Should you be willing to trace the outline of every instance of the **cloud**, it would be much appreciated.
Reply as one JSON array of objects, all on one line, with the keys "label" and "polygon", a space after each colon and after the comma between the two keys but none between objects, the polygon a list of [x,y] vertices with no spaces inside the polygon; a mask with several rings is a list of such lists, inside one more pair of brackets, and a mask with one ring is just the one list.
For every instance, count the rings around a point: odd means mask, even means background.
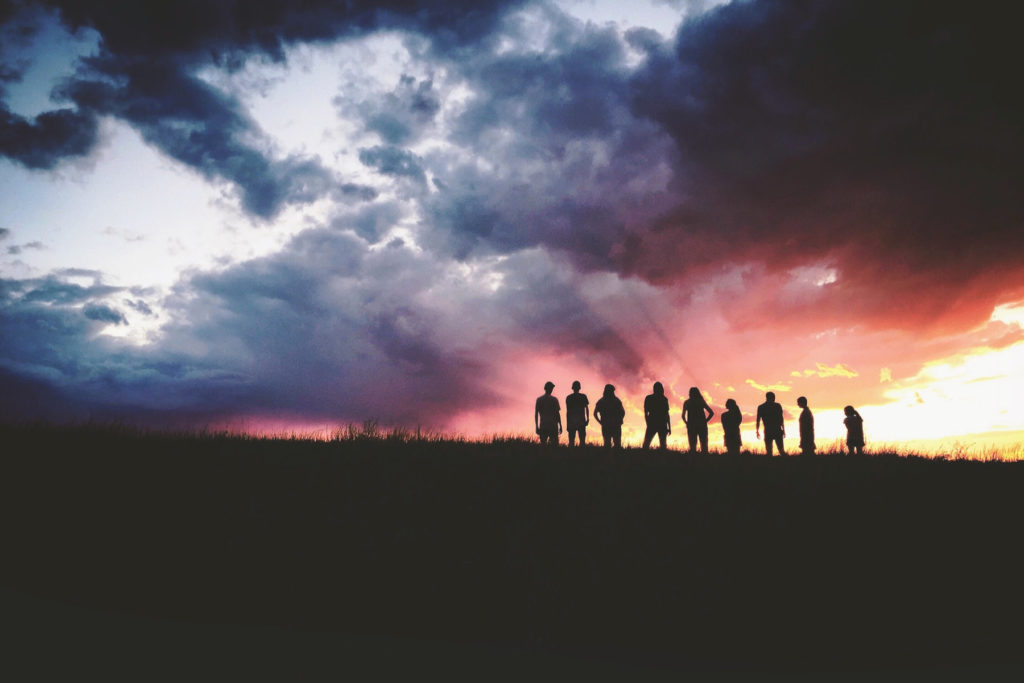
[{"label": "cloud", "polygon": [[807,377],[816,376],[822,378],[836,377],[851,378],[857,377],[858,373],[842,363],[837,363],[834,367],[820,362],[816,364],[816,369],[807,369],[802,372],[793,371],[792,375],[796,377]]},{"label": "cloud", "polygon": [[382,174],[398,177],[406,177],[421,184],[426,182],[425,172],[416,156],[408,151],[392,146],[378,146],[359,150],[359,159],[362,163],[375,169]]},{"label": "cloud", "polygon": [[[997,303],[1024,298],[1024,197],[1015,183],[1024,149],[1024,101],[1016,83],[1013,24],[991,8],[969,13],[949,2],[887,6],[846,1],[732,3],[688,20],[668,42],[654,31],[579,23],[549,3],[247,3],[244,13],[225,0],[208,3],[54,3],[67,27],[94,27],[103,43],[56,92],[69,107],[27,121],[8,113],[5,155],[42,169],[93,149],[96,119],[112,116],[128,123],[151,144],[208,179],[233,186],[250,215],[269,219],[288,206],[332,198],[325,219],[272,254],[210,271],[189,272],[161,305],[96,278],[87,286],[71,271],[34,279],[3,281],[5,341],[0,367],[19,382],[39,382],[80,408],[210,416],[241,412],[442,423],[454,414],[509,405],[506,368],[587,369],[629,392],[656,378],[682,387],[720,381],[744,403],[766,390],[809,392],[800,385],[832,377],[913,377],[924,358],[941,356],[969,340],[999,345],[1020,337],[1020,330],[985,323]],[[404,30],[409,59],[395,85],[334,103],[356,132],[347,143],[382,189],[337,176],[316,156],[279,153],[241,102],[196,76],[204,68],[235,70],[252,58],[281,61],[290,45],[359,37],[380,30]],[[122,347],[97,332],[123,314],[117,308],[167,320],[158,340],[141,350]],[[861,405],[882,393],[873,382],[844,382],[845,398]],[[52,350],[31,351],[53,326]],[[845,360],[807,369],[808,357]],[[750,377],[793,378],[771,385]]]},{"label": "cloud", "polygon": [[745,383],[759,391],[767,392],[770,391],[787,392],[792,390],[792,386],[784,383],[768,384],[761,384],[751,379],[746,379]]},{"label": "cloud", "polygon": [[[644,260],[623,258],[622,267],[647,278],[677,280],[708,272],[722,262],[756,261],[775,271],[812,263],[831,264],[841,285],[823,287],[816,301],[777,307],[774,313],[908,329],[960,330],[985,320],[995,304],[1021,289],[1021,247],[1024,199],[1006,179],[1019,176],[1015,161],[1024,150],[1024,134],[1017,124],[1024,112],[1024,99],[1013,87],[1013,24],[999,11],[964,13],[960,2],[912,3],[895,7],[855,2],[815,2],[799,5],[771,1],[727,4],[681,26],[672,48],[653,52],[631,83],[635,111],[662,124],[677,146],[676,187],[688,197],[653,230],[639,234]],[[893,306],[893,291],[914,291]]]},{"label": "cloud", "polygon": [[89,304],[82,308],[83,315],[87,318],[91,320],[119,325],[127,325],[127,320],[123,313],[109,306],[102,304]]},{"label": "cloud", "polygon": [[152,317],[156,315],[152,308],[142,299],[123,299],[123,304],[148,317]]},{"label": "cloud", "polygon": [[367,131],[377,134],[385,144],[398,146],[405,145],[418,141],[424,133],[432,129],[437,115],[441,108],[441,95],[435,87],[432,79],[419,79],[403,73],[396,88],[389,93],[354,104],[341,94],[333,100],[342,116],[356,115],[362,120]]},{"label": "cloud", "polygon": [[33,169],[52,169],[64,158],[80,157],[90,153],[98,138],[96,117],[92,112],[67,109],[61,109],[42,113],[30,120],[19,116],[0,104],[0,154]]},{"label": "cloud", "polygon": [[882,383],[889,383],[893,381],[892,372],[890,368],[884,367],[880,369],[879,382]]},{"label": "cloud", "polygon": [[[89,26],[101,36],[101,54],[79,60],[78,70],[55,93],[75,107],[45,112],[29,121],[0,106],[0,154],[31,168],[53,169],[62,159],[87,155],[97,143],[97,117],[113,115],[133,125],[148,142],[207,177],[227,180],[239,189],[243,208],[257,218],[272,218],[285,204],[308,203],[343,184],[314,158],[276,158],[250,141],[264,137],[237,102],[196,78],[197,68],[209,64],[234,70],[253,54],[281,62],[286,45],[296,42],[321,42],[360,35],[383,27],[416,30],[430,36],[437,49],[455,50],[488,34],[507,3],[427,2],[349,2],[342,6],[325,0],[292,7],[272,2],[250,2],[241,12],[232,1],[225,1],[184,5],[170,1],[146,3],[144,10],[135,2],[49,2],[72,32]],[[421,90],[412,96],[413,111],[428,112],[431,106],[429,92]],[[349,198],[361,196],[361,192],[342,191]]]},{"label": "cloud", "polygon": [[38,241],[33,241],[20,245],[13,245],[7,248],[7,253],[13,255],[21,254],[25,249],[34,250],[41,250],[46,248],[42,242]]}]

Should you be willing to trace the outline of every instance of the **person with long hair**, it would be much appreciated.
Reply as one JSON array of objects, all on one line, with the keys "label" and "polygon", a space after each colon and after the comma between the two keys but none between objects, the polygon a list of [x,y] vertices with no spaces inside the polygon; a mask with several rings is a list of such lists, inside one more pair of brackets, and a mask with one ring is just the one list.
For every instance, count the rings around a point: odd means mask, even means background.
[{"label": "person with long hair", "polygon": [[602,398],[597,401],[593,413],[594,417],[602,427],[602,433],[605,447],[621,449],[621,435],[625,412],[622,402],[615,394],[615,387],[608,383],[604,389]]},{"label": "person with long hair", "polygon": [[847,404],[844,409],[846,417],[844,421],[847,431],[847,445],[849,450],[849,454],[863,454],[865,443],[863,428],[863,419],[855,408]]},{"label": "person with long hair", "polygon": [[643,449],[649,448],[655,434],[658,436],[661,450],[667,447],[667,435],[671,433],[669,404],[663,386],[661,382],[655,382],[653,386],[653,393],[646,397],[644,403],[644,412],[647,427],[643,443]]},{"label": "person with long hair", "polygon": [[726,409],[721,416],[721,421],[724,433],[724,442],[727,453],[731,455],[739,455],[742,444],[740,426],[742,419],[742,414],[735,400],[731,398],[725,402]]},{"label": "person with long hair", "polygon": [[682,418],[687,427],[689,449],[692,454],[695,450],[699,439],[701,453],[706,454],[708,447],[708,421],[713,417],[714,413],[697,387],[691,387],[689,391],[689,397],[683,404]]}]

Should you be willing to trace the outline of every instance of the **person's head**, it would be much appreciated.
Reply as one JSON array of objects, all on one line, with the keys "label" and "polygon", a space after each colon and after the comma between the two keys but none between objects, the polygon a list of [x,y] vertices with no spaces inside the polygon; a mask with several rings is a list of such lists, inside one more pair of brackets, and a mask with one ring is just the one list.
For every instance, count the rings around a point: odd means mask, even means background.
[{"label": "person's head", "polygon": [[770,391],[766,393],[766,401],[770,403],[775,401],[776,396],[774,392]]},{"label": "person's head", "polygon": [[606,384],[604,388],[604,395],[613,395],[615,391],[615,387],[611,384]]},{"label": "person's head", "polygon": [[725,403],[726,409],[730,411],[739,411],[738,406],[735,400],[729,397]]},{"label": "person's head", "polygon": [[547,381],[544,386],[545,393],[549,394],[551,393],[555,386],[553,382]]},{"label": "person's head", "polygon": [[691,387],[689,390],[689,397],[692,399],[700,399],[702,395],[700,391],[697,387]]},{"label": "person's head", "polygon": [[572,383],[571,387],[574,392],[578,392],[581,388],[581,382],[577,380]]},{"label": "person's head", "polygon": [[856,413],[855,409],[852,406],[848,405],[844,407],[844,411],[845,415],[849,417],[855,415]]},{"label": "person's head", "polygon": [[797,402],[798,406],[802,408],[806,408],[807,406],[807,401],[806,397],[802,396],[801,396],[797,398]]},{"label": "person's head", "polygon": [[658,395],[664,394],[664,390],[663,386],[661,382],[655,382],[653,385],[653,392]]}]

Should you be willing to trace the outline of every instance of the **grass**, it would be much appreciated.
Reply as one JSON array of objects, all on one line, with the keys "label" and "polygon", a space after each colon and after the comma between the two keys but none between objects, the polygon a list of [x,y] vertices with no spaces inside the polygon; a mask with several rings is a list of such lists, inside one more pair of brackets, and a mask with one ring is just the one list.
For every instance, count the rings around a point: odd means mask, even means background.
[{"label": "grass", "polygon": [[1024,626],[1024,558],[1019,550],[1024,464],[886,453],[783,458],[708,456],[659,451],[547,448],[509,434],[484,443],[364,423],[322,438],[242,436],[223,432],[156,432],[119,426],[8,426],[0,429],[0,534],[6,546],[0,576],[4,585],[33,596],[92,609],[191,624],[237,624],[390,638],[437,639],[470,647],[496,645],[684,667],[798,670],[960,666],[1013,660]]}]

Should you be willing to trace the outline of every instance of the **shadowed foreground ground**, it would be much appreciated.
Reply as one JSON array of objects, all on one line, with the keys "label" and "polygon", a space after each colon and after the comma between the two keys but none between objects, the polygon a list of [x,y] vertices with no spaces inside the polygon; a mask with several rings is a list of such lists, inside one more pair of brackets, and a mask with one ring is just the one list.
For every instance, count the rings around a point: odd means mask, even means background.
[{"label": "shadowed foreground ground", "polygon": [[1024,634],[1024,555],[1020,550],[1024,464],[937,461],[883,456],[768,459],[662,453],[544,450],[533,445],[364,440],[329,442],[152,436],[112,430],[4,428],[0,473],[0,529],[4,545],[0,599],[12,649],[29,658],[51,648],[89,662],[116,642],[118,652],[174,668],[193,655],[221,657],[228,672],[259,664],[277,646],[293,653],[277,663],[287,671],[320,658],[338,671],[364,669],[387,673],[401,659],[414,670],[464,666],[505,671],[669,672],[679,670],[906,672],[950,668],[975,671],[1019,667],[1017,645]]}]

